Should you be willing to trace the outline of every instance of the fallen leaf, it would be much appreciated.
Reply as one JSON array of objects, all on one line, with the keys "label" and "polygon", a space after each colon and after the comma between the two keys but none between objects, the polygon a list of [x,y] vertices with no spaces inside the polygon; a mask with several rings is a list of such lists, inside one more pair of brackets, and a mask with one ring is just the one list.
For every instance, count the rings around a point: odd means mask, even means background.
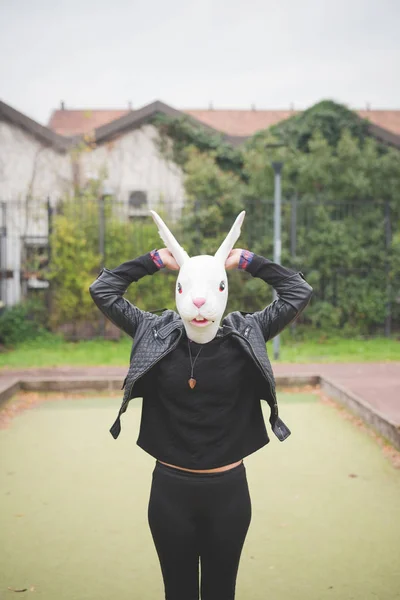
[{"label": "fallen leaf", "polygon": [[19,589],[14,588],[10,587],[7,588],[11,591],[18,592],[23,592],[28,591],[27,588]]}]

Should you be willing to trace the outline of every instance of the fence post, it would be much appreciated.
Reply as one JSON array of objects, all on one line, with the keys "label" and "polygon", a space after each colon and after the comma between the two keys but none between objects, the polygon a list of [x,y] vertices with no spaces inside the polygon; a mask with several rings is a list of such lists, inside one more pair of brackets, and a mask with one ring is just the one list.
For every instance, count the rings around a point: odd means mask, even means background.
[{"label": "fence post", "polygon": [[[296,190],[292,197],[291,204],[290,227],[290,250],[291,254],[292,268],[294,268],[295,261],[296,257],[297,247],[297,209],[298,195]],[[290,324],[290,330],[293,337],[295,335],[296,325],[297,325],[296,320]]]},{"label": "fence post", "polygon": [[199,219],[198,215],[200,210],[200,203],[198,198],[196,197],[194,204],[195,224],[196,231],[195,246],[197,254],[201,254],[200,243],[201,236]]},{"label": "fence post", "polygon": [[[281,264],[281,173],[284,162],[272,162],[272,166],[274,171],[274,263]],[[275,361],[279,359],[280,349],[280,337],[278,333],[273,339],[273,352]],[[276,292],[274,289],[274,300],[278,297]]]},{"label": "fence post", "polygon": [[[102,193],[99,197],[99,253],[101,258],[100,271],[105,265],[105,195]],[[105,335],[106,319],[102,313],[100,323],[100,334],[104,339]]]},{"label": "fence post", "polygon": [[48,230],[48,262],[50,265],[52,249],[51,248],[51,237],[53,230],[53,209],[51,205],[50,198],[51,197],[47,197],[47,208]]},{"label": "fence post", "polygon": [[[47,197],[47,241],[48,260],[47,265],[48,270],[51,270],[52,248],[53,219],[53,215],[54,209],[51,204],[50,197]],[[45,297],[45,301],[49,315],[52,314],[52,286],[51,281]]]},{"label": "fence post", "polygon": [[298,197],[296,191],[292,197],[291,208],[291,233],[290,237],[291,253],[291,257],[294,265],[294,260],[296,256],[297,246],[297,207]]},{"label": "fence post", "polygon": [[385,262],[386,284],[386,312],[384,329],[384,333],[387,338],[391,335],[391,322],[392,318],[391,303],[391,292],[392,294],[390,276],[391,238],[392,240],[391,224],[390,203],[388,199],[385,199],[385,205],[384,209],[385,213],[385,245],[386,251]]},{"label": "fence post", "polygon": [[3,201],[1,204],[1,218],[0,241],[0,259],[1,281],[1,295],[0,299],[3,303],[4,308],[7,304],[7,204]]},{"label": "fence post", "polygon": [[105,265],[105,207],[105,196],[101,195],[99,198],[99,253],[101,257],[101,261],[100,268],[101,270]]}]

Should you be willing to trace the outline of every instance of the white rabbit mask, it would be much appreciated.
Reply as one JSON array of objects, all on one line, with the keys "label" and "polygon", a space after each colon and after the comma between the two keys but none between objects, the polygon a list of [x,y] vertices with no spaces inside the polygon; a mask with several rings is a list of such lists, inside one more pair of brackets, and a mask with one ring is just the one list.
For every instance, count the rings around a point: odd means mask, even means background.
[{"label": "white rabbit mask", "polygon": [[154,221],[157,225],[160,236],[180,267],[176,285],[176,304],[178,312],[182,319],[188,338],[200,344],[209,343],[216,335],[228,300],[228,281],[225,266],[225,262],[234,245],[239,237],[243,220],[245,215],[245,210],[240,213],[224,241],[214,256],[208,255],[202,255],[190,257],[177,241],[163,221],[156,212],[150,211]]}]

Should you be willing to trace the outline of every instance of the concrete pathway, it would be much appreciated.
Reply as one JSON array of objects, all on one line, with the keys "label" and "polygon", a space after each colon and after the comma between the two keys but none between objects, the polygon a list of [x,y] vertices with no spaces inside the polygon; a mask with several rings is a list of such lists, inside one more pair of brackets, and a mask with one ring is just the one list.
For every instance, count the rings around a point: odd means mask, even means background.
[{"label": "concrete pathway", "polygon": [[[283,375],[324,375],[347,390],[358,396],[367,402],[381,414],[400,427],[400,362],[384,362],[380,363],[323,363],[303,364],[273,363],[273,369],[276,376]],[[127,367],[100,366],[96,367],[64,367],[31,368],[27,369],[0,369],[0,383],[1,387],[9,381],[26,377],[59,377],[63,378],[74,377],[95,376],[121,378],[121,384],[127,372]]]},{"label": "concrete pathway", "polygon": [[273,369],[276,376],[290,374],[313,374],[324,375],[363,399],[382,414],[388,417],[390,421],[400,426],[400,362],[387,362],[385,363],[326,363],[304,364],[274,364]]}]

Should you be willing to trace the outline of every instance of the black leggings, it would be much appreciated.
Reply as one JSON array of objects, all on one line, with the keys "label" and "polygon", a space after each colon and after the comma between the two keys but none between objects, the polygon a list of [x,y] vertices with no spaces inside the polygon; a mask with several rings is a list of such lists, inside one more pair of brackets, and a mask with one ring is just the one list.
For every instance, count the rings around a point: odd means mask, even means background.
[{"label": "black leggings", "polygon": [[165,590],[165,600],[199,600],[199,558],[201,562],[201,581],[200,586],[201,600],[234,600],[236,580],[241,553],[251,519],[251,502],[244,463],[224,471],[209,473],[194,473],[167,466],[157,461],[154,469],[148,508],[148,520],[161,568]]}]

